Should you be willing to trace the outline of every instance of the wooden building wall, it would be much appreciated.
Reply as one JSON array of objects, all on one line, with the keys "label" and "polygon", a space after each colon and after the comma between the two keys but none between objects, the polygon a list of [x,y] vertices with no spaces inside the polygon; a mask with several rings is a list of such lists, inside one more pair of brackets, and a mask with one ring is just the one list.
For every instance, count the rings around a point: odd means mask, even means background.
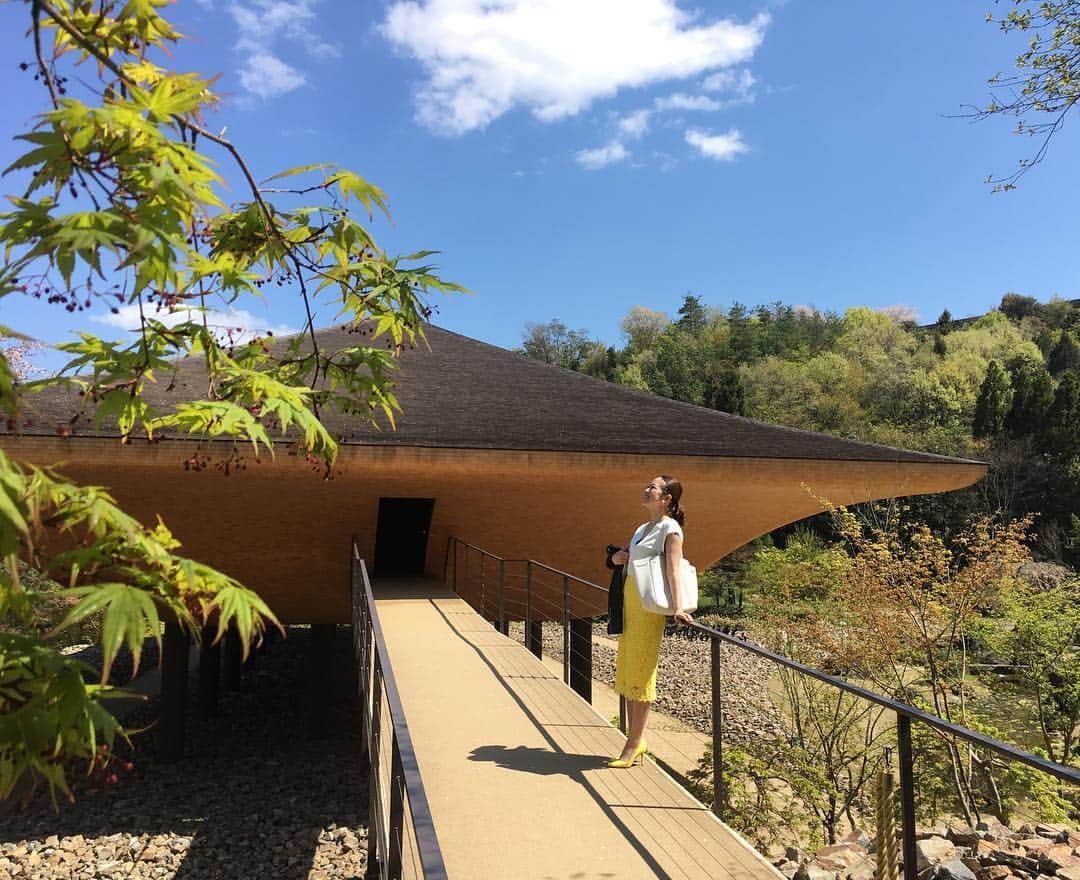
[{"label": "wooden building wall", "polygon": [[225,476],[212,465],[202,472],[185,471],[182,463],[196,445],[181,440],[121,447],[115,439],[7,437],[0,441],[11,456],[57,467],[71,479],[107,486],[125,509],[150,524],[160,515],[185,546],[181,552],[216,566],[261,593],[284,623],[348,623],[347,557],[350,535],[357,534],[364,557],[373,558],[379,497],[435,498],[425,566],[429,575],[441,577],[448,538],[454,536],[510,558],[530,557],[604,585],[603,547],[609,543],[624,543],[645,516],[639,502],[644,485],[659,473],[675,474],[684,482],[687,557],[702,569],[756,536],[821,510],[815,495],[841,505],[890,496],[945,491],[971,484],[986,470],[980,464],[864,462],[473,450],[382,446],[344,446],[335,478],[328,481],[285,453]]}]

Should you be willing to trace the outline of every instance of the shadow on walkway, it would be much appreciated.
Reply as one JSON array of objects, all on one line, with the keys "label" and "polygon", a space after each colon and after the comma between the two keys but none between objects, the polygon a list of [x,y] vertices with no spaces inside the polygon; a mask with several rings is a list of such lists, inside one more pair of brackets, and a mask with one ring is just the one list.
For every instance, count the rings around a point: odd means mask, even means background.
[{"label": "shadow on walkway", "polygon": [[573,776],[585,770],[596,769],[606,766],[607,757],[572,754],[545,749],[522,746],[510,747],[498,745],[476,747],[469,756],[469,760],[491,762],[504,769],[546,775],[562,775]]}]

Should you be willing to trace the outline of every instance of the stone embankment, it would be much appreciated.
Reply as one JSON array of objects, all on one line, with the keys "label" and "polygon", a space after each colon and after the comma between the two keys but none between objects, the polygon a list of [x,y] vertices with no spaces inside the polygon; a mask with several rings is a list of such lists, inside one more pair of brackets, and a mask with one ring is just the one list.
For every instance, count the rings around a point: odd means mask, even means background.
[{"label": "stone embankment", "polygon": [[[0,880],[28,878],[55,880],[170,880],[174,878],[274,878],[280,880],[348,880],[363,877],[366,864],[367,767],[361,759],[361,726],[357,701],[350,698],[348,632],[339,632],[334,699],[319,739],[309,737],[303,707],[303,676],[307,631],[298,627],[257,656],[254,667],[246,670],[242,690],[222,693],[217,717],[208,721],[198,718],[193,691],[187,723],[187,750],[182,762],[163,765],[154,757],[153,731],[133,736],[136,748],[113,763],[114,783],[107,775],[90,786],[80,784],[75,804],[61,803],[57,813],[44,796],[24,810],[0,816]],[[157,706],[149,704],[127,723],[134,729],[153,723]]]},{"label": "stone embankment", "polygon": [[[992,819],[978,824],[976,828],[954,825],[919,832],[916,845],[919,880],[1080,880],[1080,832],[1061,825],[1025,824],[1014,830]],[[821,848],[811,855],[791,846],[773,864],[790,880],[873,880],[876,867],[876,851],[873,841],[861,831],[855,831],[836,844]]]}]

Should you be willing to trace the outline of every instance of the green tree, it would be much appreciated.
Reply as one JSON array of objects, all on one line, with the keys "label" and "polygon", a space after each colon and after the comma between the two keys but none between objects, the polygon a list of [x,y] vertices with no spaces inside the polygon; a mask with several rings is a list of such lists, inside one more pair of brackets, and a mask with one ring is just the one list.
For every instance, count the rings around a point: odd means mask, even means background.
[{"label": "green tree", "polygon": [[1012,397],[1011,405],[1005,420],[1005,427],[1014,438],[1029,435],[1038,436],[1044,428],[1047,413],[1054,399],[1053,381],[1043,364],[1026,359],[1021,359],[1010,366]]},{"label": "green tree", "polygon": [[740,374],[736,369],[729,367],[723,367],[709,375],[705,382],[703,396],[703,404],[709,408],[736,415],[745,415],[747,411],[746,392]]},{"label": "green tree", "polygon": [[999,310],[1011,320],[1018,323],[1026,317],[1038,316],[1040,312],[1040,305],[1036,298],[1011,292],[1004,295],[999,305]]},{"label": "green tree", "polygon": [[[96,407],[97,417],[119,426],[124,442],[166,431],[249,443],[256,454],[275,454],[273,431],[331,470],[338,446],[319,414],[337,408],[383,417],[392,424],[397,404],[390,387],[398,351],[422,337],[429,292],[459,289],[440,280],[424,262],[430,251],[399,259],[386,254],[354,215],[386,211],[385,194],[352,171],[324,163],[285,170],[261,184],[236,147],[202,122],[217,101],[208,78],[168,66],[181,37],[161,12],[165,0],[26,0],[22,3],[35,57],[33,69],[48,106],[19,138],[28,148],[8,169],[21,186],[0,218],[0,296],[41,296],[69,312],[130,305],[141,317],[134,343],[113,343],[87,333],[60,348],[72,357],[58,378],[21,383],[10,361],[0,352],[0,408],[14,415],[27,393],[57,382],[73,383]],[[74,763],[106,761],[98,747],[126,734],[105,708],[112,662],[123,645],[138,658],[144,637],[159,638],[162,619],[173,619],[197,641],[206,625],[235,626],[246,650],[276,619],[257,595],[225,575],[182,555],[164,523],[150,528],[126,515],[100,487],[75,485],[51,470],[30,467],[0,452],[0,734],[0,799],[39,783],[69,795]],[[213,305],[248,301],[272,283],[305,309],[305,332],[289,340],[239,343],[213,321]],[[147,383],[170,371],[177,358],[195,356],[206,362],[206,396],[155,408],[143,396]],[[57,650],[64,631],[99,615],[104,662],[97,682],[87,679],[88,667]],[[325,351],[315,333],[313,311],[319,302],[360,331],[357,344]],[[36,626],[35,610],[49,600],[39,585],[61,582],[69,612],[45,632]],[[152,315],[179,311],[190,318],[170,327]],[[233,192],[237,201],[225,205],[218,192]],[[0,335],[18,338],[17,330],[0,327]]]},{"label": "green tree", "polygon": [[642,362],[642,375],[653,393],[676,400],[698,404],[702,402],[704,387],[704,371],[693,355],[691,340],[673,326],[659,336],[652,349],[653,358]]},{"label": "green tree", "polygon": [[1057,342],[1051,350],[1049,355],[1047,364],[1049,372],[1055,376],[1070,370],[1080,371],[1080,343],[1075,335],[1067,330],[1063,330]]},{"label": "green tree", "polygon": [[1070,371],[1062,377],[1055,392],[1053,401],[1047,413],[1045,436],[1045,447],[1061,460],[1067,470],[1077,469],[1080,464],[1080,373]]},{"label": "green tree", "polygon": [[621,330],[627,340],[627,350],[629,354],[636,354],[651,348],[659,336],[671,322],[665,314],[639,306],[634,306],[621,321]]},{"label": "green tree", "polygon": [[1011,400],[1011,387],[1006,375],[996,361],[991,361],[988,367],[977,398],[972,434],[976,438],[995,438],[1004,431],[1006,417],[1009,411]]},{"label": "green tree", "polygon": [[953,322],[951,313],[946,307],[938,318],[935,325],[938,331],[941,336],[947,335],[953,328]]},{"label": "green tree", "polygon": [[997,190],[1012,190],[1021,176],[1044,159],[1052,139],[1080,98],[1080,9],[1076,0],[1012,0],[1005,15],[987,14],[987,20],[998,25],[1003,33],[1022,35],[1024,48],[1015,59],[1015,72],[1009,74],[997,73],[988,80],[994,95],[989,105],[973,112],[977,119],[1006,115],[1017,118],[1016,132],[1036,138],[1038,146],[1030,157],[1021,161],[1016,171],[1001,178],[989,180]]},{"label": "green tree", "polygon": [[586,360],[605,350],[602,345],[591,338],[586,329],[571,330],[560,319],[556,318],[544,324],[530,323],[526,325],[523,343],[523,352],[529,357],[551,364],[574,370],[580,369]]},{"label": "green tree", "polygon": [[1066,582],[1048,589],[1018,580],[1009,583],[1000,598],[996,616],[986,620],[982,628],[982,637],[991,649],[1012,664],[1035,695],[1040,731],[1047,754],[1052,760],[1070,764],[1080,763],[1080,651],[1075,646],[1080,643],[1080,582]]},{"label": "green tree", "polygon": [[678,310],[679,318],[676,322],[679,328],[691,335],[697,335],[704,329],[708,316],[707,311],[697,296],[687,294],[684,298],[682,304]]}]

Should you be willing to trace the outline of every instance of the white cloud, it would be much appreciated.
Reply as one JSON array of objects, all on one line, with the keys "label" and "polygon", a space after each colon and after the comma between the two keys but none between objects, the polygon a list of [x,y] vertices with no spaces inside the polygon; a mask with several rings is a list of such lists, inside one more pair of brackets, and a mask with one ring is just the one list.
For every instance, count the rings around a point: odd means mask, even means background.
[{"label": "white cloud", "polygon": [[[216,335],[221,336],[228,332],[232,332],[232,342],[241,344],[257,336],[265,335],[268,331],[277,336],[293,335],[297,330],[286,325],[273,325],[246,310],[233,308],[221,309],[208,308],[206,312],[207,324]],[[138,303],[122,305],[113,313],[92,316],[92,320],[128,331],[137,330],[141,325]],[[150,311],[147,316],[168,326],[173,326],[188,321],[201,322],[203,313],[192,309],[181,308],[174,311]]]},{"label": "white cloud", "polygon": [[306,80],[303,74],[269,53],[251,54],[246,60],[240,70],[240,83],[246,91],[260,98],[266,99],[290,92],[305,84]]},{"label": "white cloud", "polygon": [[723,134],[713,135],[697,129],[688,129],[685,134],[685,141],[696,148],[705,156],[719,160],[732,160],[741,154],[748,152],[749,148],[743,141],[740,132],[736,129],[731,129]]},{"label": "white cloud", "polygon": [[656,99],[655,106],[658,111],[678,110],[699,111],[713,112],[722,108],[721,103],[707,96],[701,95],[690,95],[683,93],[675,93],[664,97]]},{"label": "white cloud", "polygon": [[646,134],[650,126],[651,111],[647,109],[639,109],[619,119],[617,124],[620,134],[628,138],[635,139],[639,138]]},{"label": "white cloud", "polygon": [[595,170],[626,159],[630,154],[621,142],[615,141],[607,145],[594,149],[578,151],[575,155],[576,161],[587,169]]},{"label": "white cloud", "polygon": [[250,94],[265,99],[289,92],[307,83],[304,74],[280,59],[275,52],[280,43],[297,43],[309,59],[324,60],[340,57],[341,51],[337,46],[321,38],[314,29],[318,19],[315,7],[320,0],[245,0],[229,4],[228,10],[239,31],[236,47],[243,59],[240,71],[241,86]]},{"label": "white cloud", "polygon": [[679,8],[676,0],[588,0],[399,0],[392,2],[380,30],[391,43],[419,60],[427,77],[416,93],[418,120],[435,130],[455,135],[481,128],[517,106],[526,107],[540,120],[551,121],[577,114],[599,99],[612,96],[622,89],[695,76],[750,60],[763,38],[770,17],[763,13],[743,24],[727,18],[709,22]]},{"label": "white cloud", "polygon": [[701,86],[705,91],[724,92],[732,92],[738,94],[748,94],[756,83],[756,79],[750,71],[746,69],[740,70],[723,70],[712,74],[702,81]]}]

